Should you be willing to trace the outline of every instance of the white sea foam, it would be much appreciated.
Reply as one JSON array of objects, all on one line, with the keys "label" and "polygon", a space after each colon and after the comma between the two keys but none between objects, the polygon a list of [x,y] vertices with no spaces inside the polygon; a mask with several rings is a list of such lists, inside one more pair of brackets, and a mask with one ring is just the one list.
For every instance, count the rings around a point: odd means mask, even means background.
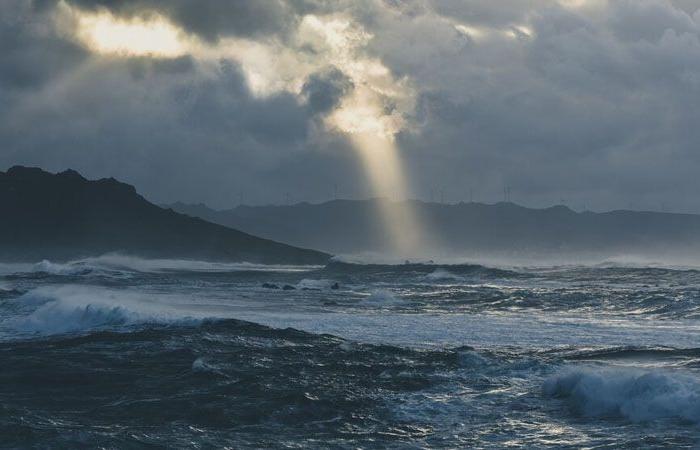
[{"label": "white sea foam", "polygon": [[192,366],[192,372],[209,373],[216,373],[221,374],[222,372],[213,364],[206,359],[202,357],[198,357],[193,361]]},{"label": "white sea foam", "polygon": [[439,268],[431,273],[426,275],[425,278],[430,281],[455,281],[457,282],[464,281],[464,277],[454,274],[442,268]]},{"label": "white sea foam", "polygon": [[130,256],[115,254],[109,254],[96,258],[91,258],[88,261],[104,264],[114,267],[123,267],[143,272],[176,271],[228,272],[241,271],[254,271],[291,272],[306,271],[321,266],[279,265],[273,265],[257,264],[245,262],[235,263],[212,262],[193,260],[167,259],[146,259]]},{"label": "white sea foam", "polygon": [[42,261],[34,265],[32,271],[46,273],[54,275],[67,275],[65,276],[86,274],[92,271],[93,268],[83,263],[76,262],[63,264],[53,263],[48,260],[42,260]]},{"label": "white sea foam", "polygon": [[383,253],[375,252],[358,252],[360,253],[336,255],[331,258],[331,261],[335,262],[351,264],[400,264],[404,261],[396,257],[390,256]]},{"label": "white sea foam", "polygon": [[394,295],[391,291],[383,289],[379,289],[372,292],[365,300],[373,304],[382,305],[390,305],[400,303],[401,300]]},{"label": "white sea foam", "polygon": [[392,265],[402,265],[407,262],[415,264],[421,264],[432,265],[437,262],[441,264],[465,264],[465,258],[450,257],[438,258],[433,255],[417,255],[409,259],[403,258],[389,254],[378,252],[360,252],[358,253],[337,255],[332,257],[331,261],[335,262],[362,265],[369,264]]},{"label": "white sea foam", "polygon": [[170,259],[146,259],[138,257],[119,254],[107,254],[99,257],[91,258],[69,263],[71,265],[79,264],[87,267],[142,272],[182,271],[213,272],[257,271],[288,272],[306,271],[320,266],[276,265],[255,264],[245,262],[235,263],[213,262],[194,260]]},{"label": "white sea foam", "polygon": [[565,371],[550,378],[544,384],[545,395],[566,399],[577,414],[593,417],[619,417],[635,422],[644,422],[667,418],[674,418],[696,423],[700,423],[700,379],[689,374],[663,371],[646,371],[630,368],[603,369],[595,368],[578,368]]},{"label": "white sea foam", "polygon": [[185,322],[202,319],[205,315],[187,309],[181,301],[168,297],[167,308],[162,297],[154,297],[141,293],[90,287],[70,286],[44,287],[33,290],[15,300],[20,306],[34,309],[28,315],[10,319],[3,324],[20,332],[47,335],[81,331],[98,328],[134,325],[144,323],[162,323]]},{"label": "white sea foam", "polygon": [[107,254],[102,256],[60,263],[44,260],[35,264],[0,264],[0,275],[16,273],[45,273],[60,276],[86,276],[95,275],[121,277],[129,276],[134,273],[150,273],[182,271],[203,272],[237,272],[246,271],[269,272],[301,272],[320,268],[321,266],[276,265],[255,264],[246,262],[234,263],[211,262],[192,260],[166,259],[148,259],[118,254]]},{"label": "white sea foam", "polygon": [[303,279],[297,283],[297,288],[302,289],[319,289],[321,290],[326,289],[330,289],[335,283],[335,281],[327,279]]}]

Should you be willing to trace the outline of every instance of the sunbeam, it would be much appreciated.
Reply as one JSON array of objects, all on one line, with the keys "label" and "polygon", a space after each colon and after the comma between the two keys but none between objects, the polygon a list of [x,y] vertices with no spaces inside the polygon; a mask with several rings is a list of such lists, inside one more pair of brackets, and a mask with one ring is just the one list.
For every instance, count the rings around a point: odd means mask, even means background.
[{"label": "sunbeam", "polygon": [[360,133],[351,134],[352,142],[362,162],[366,173],[376,194],[383,198],[377,202],[377,208],[393,251],[398,256],[405,258],[416,256],[423,246],[424,238],[423,228],[419,219],[408,201],[401,201],[406,199],[408,190],[403,167],[398,148],[393,140],[380,134]]}]

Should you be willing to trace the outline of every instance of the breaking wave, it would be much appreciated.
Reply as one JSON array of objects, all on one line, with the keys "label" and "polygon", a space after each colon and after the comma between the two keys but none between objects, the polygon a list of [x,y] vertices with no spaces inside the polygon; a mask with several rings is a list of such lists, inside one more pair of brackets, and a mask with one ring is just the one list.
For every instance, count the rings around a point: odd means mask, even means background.
[{"label": "breaking wave", "polygon": [[546,380],[544,386],[544,391],[547,396],[564,399],[576,413],[587,417],[610,418],[621,418],[635,422],[644,422],[662,419],[677,419],[694,423],[700,423],[700,379],[692,375],[659,370],[651,371],[629,368],[577,368],[564,371]]},{"label": "breaking wave", "polygon": [[124,277],[134,273],[203,272],[223,273],[236,272],[281,272],[288,273],[303,272],[321,268],[321,266],[275,265],[256,264],[244,262],[232,263],[169,259],[147,259],[131,256],[116,254],[108,254],[102,256],[61,263],[43,260],[35,264],[4,264],[0,269],[0,274],[41,274],[55,276],[65,276],[69,277],[93,275],[100,276]]},{"label": "breaking wave", "polygon": [[21,333],[48,335],[86,331],[100,329],[149,324],[191,323],[204,318],[202,314],[187,310],[167,307],[156,298],[137,293],[84,286],[63,286],[59,287],[41,287],[28,292],[13,301],[20,307],[33,308],[28,314],[8,319],[3,324]]},{"label": "breaking wave", "polygon": [[402,301],[395,294],[388,290],[383,289],[379,289],[371,293],[366,299],[367,302],[378,305],[394,305],[399,303]]},{"label": "breaking wave", "polygon": [[451,265],[428,263],[415,263],[407,262],[403,264],[372,264],[350,263],[332,259],[322,270],[323,273],[350,276],[356,276],[381,277],[388,280],[394,277],[414,276],[425,277],[435,273],[437,277],[444,275],[455,277],[475,277],[488,279],[501,277],[520,278],[528,278],[530,274],[510,270],[488,267],[476,264],[455,264]]},{"label": "breaking wave", "polygon": [[430,281],[452,281],[459,282],[465,280],[463,276],[457,275],[443,268],[439,268],[434,271],[426,275],[425,278]]},{"label": "breaking wave", "polygon": [[43,260],[33,266],[33,272],[45,273],[52,275],[63,275],[67,276],[80,275],[85,275],[91,273],[94,268],[82,262],[78,262],[62,264],[54,263],[47,260]]},{"label": "breaking wave", "polygon": [[321,266],[275,265],[256,264],[245,262],[214,262],[194,260],[164,259],[147,259],[131,256],[116,254],[110,254],[84,260],[88,264],[102,267],[140,272],[226,272],[249,271],[274,272],[300,272],[307,271]]}]

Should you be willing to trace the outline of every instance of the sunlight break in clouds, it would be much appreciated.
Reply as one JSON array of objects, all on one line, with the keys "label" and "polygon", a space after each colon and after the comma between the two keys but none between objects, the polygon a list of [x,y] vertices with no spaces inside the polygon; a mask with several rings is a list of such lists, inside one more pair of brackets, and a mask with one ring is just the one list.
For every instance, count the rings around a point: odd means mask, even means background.
[{"label": "sunlight break in clouds", "polygon": [[395,142],[395,135],[407,127],[405,118],[414,108],[415,94],[407,79],[394,79],[391,72],[379,59],[368,56],[364,50],[372,38],[371,34],[344,17],[307,15],[301,21],[290,43],[253,41],[245,39],[224,39],[217,48],[203,49],[211,58],[224,57],[236,60],[242,68],[251,92],[261,98],[284,90],[301,97],[305,81],[313,74],[332,68],[341,72],[353,86],[339,101],[338,105],[324,116],[323,123],[328,130],[345,134],[353,144],[371,183],[373,194],[388,199],[378,203],[380,215],[387,231],[388,238],[396,254],[404,257],[415,255],[424,235],[418,219],[407,203],[391,202],[390,198],[405,199],[409,192],[399,151]]},{"label": "sunlight break in clouds", "polygon": [[409,207],[389,199],[405,199],[409,191],[394,136],[407,127],[405,116],[413,111],[416,96],[407,79],[396,79],[380,59],[368,55],[364,50],[374,36],[347,18],[339,15],[323,16],[305,15],[289,43],[273,39],[262,41],[227,37],[214,44],[208,44],[187,35],[166,19],[156,14],[127,19],[118,17],[107,11],[88,12],[64,5],[64,13],[72,17],[77,27],[75,37],[94,53],[123,56],[177,57],[188,53],[199,62],[202,69],[216,68],[218,61],[229,59],[239,63],[252,95],[266,97],[279,92],[290,92],[303,101],[303,86],[310,76],[331,68],[337,70],[351,82],[352,87],[322,119],[327,130],[346,134],[356,149],[371,183],[373,194],[388,200],[380,202],[380,212],[395,251],[403,257],[415,253],[421,234],[417,219]]},{"label": "sunlight break in clouds", "polygon": [[342,98],[338,107],[329,113],[324,121],[329,129],[349,134],[364,133],[380,135],[392,141],[396,134],[407,126],[404,117],[413,110],[415,93],[406,79],[395,79],[389,70],[379,59],[368,56],[363,51],[373,36],[344,17],[307,15],[301,21],[290,42],[266,41],[233,38],[223,39],[216,47],[201,47],[197,53],[200,58],[215,60],[222,58],[233,59],[239,63],[252,93],[260,97],[266,97],[282,91],[293,93],[301,98],[303,86],[311,75],[332,68],[336,69],[351,81],[353,88]]},{"label": "sunlight break in clouds", "polygon": [[105,10],[94,13],[81,11],[62,4],[64,12],[71,15],[75,19],[77,27],[76,36],[80,42],[94,52],[102,54],[113,54],[125,56],[144,56],[172,58],[184,55],[188,51],[187,44],[183,41],[181,31],[162,16],[153,14],[146,17],[141,17],[126,19],[120,18]]},{"label": "sunlight break in clouds", "polygon": [[[322,18],[315,16],[306,16],[301,23],[298,36],[300,45],[308,45],[325,55],[327,63],[339,69],[352,81],[354,88],[350,94],[343,98],[339,107],[327,117],[327,126],[350,134],[367,133],[392,140],[395,134],[406,126],[403,115],[413,109],[413,91],[406,80],[396,80],[386,66],[378,59],[365,56],[362,52],[373,36],[361,28],[353,25],[349,20],[340,18]],[[393,104],[394,108],[386,108],[388,103]]]},{"label": "sunlight break in clouds", "polygon": [[413,108],[413,93],[405,80],[396,80],[380,60],[366,57],[360,52],[373,36],[343,19],[323,20],[315,16],[307,16],[302,22],[300,33],[308,43],[326,46],[331,57],[329,62],[349,77],[354,86],[353,91],[342,99],[338,108],[325,118],[328,128],[339,130],[349,136],[362,161],[373,188],[381,196],[390,198],[379,203],[379,212],[387,230],[395,252],[401,256],[415,255],[422,240],[422,228],[414,212],[407,203],[391,202],[392,195],[405,199],[408,191],[404,170],[394,138],[406,125],[403,114]]},{"label": "sunlight break in clouds", "polygon": [[454,23],[453,26],[456,31],[474,41],[480,41],[488,39],[499,38],[517,39],[530,38],[533,36],[534,32],[528,25],[512,25],[505,28],[476,27],[460,23]]}]

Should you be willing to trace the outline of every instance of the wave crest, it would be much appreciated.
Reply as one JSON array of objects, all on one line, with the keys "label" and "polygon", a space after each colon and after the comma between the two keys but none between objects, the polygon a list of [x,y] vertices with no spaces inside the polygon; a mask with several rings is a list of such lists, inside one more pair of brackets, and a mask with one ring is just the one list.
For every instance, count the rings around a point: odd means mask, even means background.
[{"label": "wave crest", "polygon": [[547,396],[565,399],[576,413],[586,416],[603,418],[610,417],[622,418],[635,422],[644,422],[662,419],[679,419],[700,424],[700,379],[686,374],[661,371],[646,371],[635,369],[604,369],[584,368],[569,370],[558,374],[545,381],[544,392]]},{"label": "wave crest", "polygon": [[62,264],[54,263],[48,260],[42,260],[42,261],[34,265],[32,269],[33,272],[44,273],[52,275],[72,276],[77,275],[84,275],[92,272],[92,268],[78,262]]},{"label": "wave crest", "polygon": [[176,323],[186,323],[205,319],[186,310],[164,309],[163,305],[145,295],[123,291],[95,288],[83,286],[63,286],[59,287],[43,287],[28,292],[15,300],[20,306],[31,310],[30,314],[10,319],[4,324],[22,333],[49,335],[77,332],[105,328],[111,328],[151,323],[165,324]]},{"label": "wave crest", "polygon": [[466,280],[463,276],[457,275],[443,268],[439,268],[434,271],[426,275],[425,278],[430,281],[448,281],[461,282]]}]

